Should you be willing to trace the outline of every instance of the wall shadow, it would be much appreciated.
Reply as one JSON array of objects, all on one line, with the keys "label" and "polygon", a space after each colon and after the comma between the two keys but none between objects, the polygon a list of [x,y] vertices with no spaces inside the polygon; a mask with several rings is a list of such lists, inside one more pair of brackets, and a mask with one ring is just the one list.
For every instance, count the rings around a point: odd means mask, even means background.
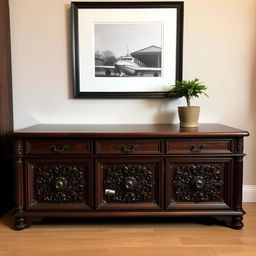
[{"label": "wall shadow", "polygon": [[73,64],[72,57],[72,45],[71,38],[72,34],[71,23],[71,8],[70,4],[65,4],[64,9],[65,7],[65,16],[66,24],[65,22],[66,28],[66,36],[67,50],[66,48],[67,54],[67,61],[66,66],[67,64],[66,71],[67,69],[68,91],[68,99],[73,99],[73,77],[72,62]]},{"label": "wall shadow", "polygon": [[177,114],[177,107],[175,103],[177,102],[177,99],[167,98],[165,99],[156,99],[146,100],[147,108],[152,108],[156,109],[156,111],[155,115],[152,119],[154,120],[153,124],[171,124],[175,121]]}]

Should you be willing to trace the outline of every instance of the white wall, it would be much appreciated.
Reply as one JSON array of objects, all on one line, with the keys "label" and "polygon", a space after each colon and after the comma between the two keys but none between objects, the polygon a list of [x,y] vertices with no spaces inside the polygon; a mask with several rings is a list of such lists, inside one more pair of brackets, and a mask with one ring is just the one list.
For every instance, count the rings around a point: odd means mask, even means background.
[{"label": "white wall", "polygon": [[[92,99],[76,100],[72,98],[71,61],[70,26],[70,0],[10,0],[13,78],[14,114],[14,121],[16,129],[38,123],[165,123],[178,122],[176,111],[176,106],[181,104],[181,100],[98,100]],[[200,122],[217,122],[243,129],[250,131],[251,135],[245,142],[245,150],[248,155],[245,159],[245,167],[244,184],[251,185],[256,184],[256,173],[253,169],[256,165],[256,104],[255,100],[256,94],[256,0],[185,0],[184,47],[184,79],[191,79],[197,76],[208,85],[210,98],[201,98],[193,103],[201,106],[201,113]]]}]

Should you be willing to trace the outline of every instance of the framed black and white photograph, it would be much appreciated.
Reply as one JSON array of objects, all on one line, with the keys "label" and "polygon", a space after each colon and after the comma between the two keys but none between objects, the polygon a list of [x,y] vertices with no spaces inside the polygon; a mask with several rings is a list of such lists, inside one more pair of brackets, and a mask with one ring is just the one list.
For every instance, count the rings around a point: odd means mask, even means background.
[{"label": "framed black and white photograph", "polygon": [[161,98],[166,97],[171,86],[174,85],[176,80],[182,80],[182,52],[183,30],[183,2],[72,2],[72,19],[73,67],[74,97],[81,98]]}]

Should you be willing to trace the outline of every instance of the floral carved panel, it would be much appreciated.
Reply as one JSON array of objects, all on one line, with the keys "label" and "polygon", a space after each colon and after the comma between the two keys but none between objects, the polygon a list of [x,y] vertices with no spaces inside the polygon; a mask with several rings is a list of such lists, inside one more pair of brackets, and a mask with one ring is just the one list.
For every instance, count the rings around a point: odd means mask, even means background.
[{"label": "floral carved panel", "polygon": [[85,202],[87,195],[88,191],[87,186],[88,186],[87,182],[88,168],[87,164],[83,163],[84,164],[77,163],[73,164],[65,163],[42,163],[38,164],[33,164],[33,185],[34,203],[66,203]]},{"label": "floral carved panel", "polygon": [[153,193],[155,185],[154,174],[154,169],[156,168],[154,163],[121,163],[117,164],[104,164],[103,167],[104,177],[103,175],[104,191],[105,191],[104,200],[107,202],[136,203],[134,202],[146,202],[151,201],[153,197]]},{"label": "floral carved panel", "polygon": [[222,189],[224,184],[224,164],[210,164],[196,163],[194,164],[172,164],[172,168],[174,171],[174,177],[172,183],[174,191],[175,199],[177,201],[201,202],[208,201],[223,201]]}]

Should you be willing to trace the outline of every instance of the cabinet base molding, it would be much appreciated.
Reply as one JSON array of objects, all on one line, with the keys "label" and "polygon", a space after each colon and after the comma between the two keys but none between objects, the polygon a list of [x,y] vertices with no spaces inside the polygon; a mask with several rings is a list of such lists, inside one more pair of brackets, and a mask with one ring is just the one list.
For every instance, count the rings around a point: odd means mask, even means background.
[{"label": "cabinet base molding", "polygon": [[21,214],[15,214],[15,218],[31,218],[35,217],[42,218],[50,218],[61,217],[65,218],[70,217],[70,218],[79,217],[84,218],[82,217],[89,218],[97,218],[128,217],[166,217],[177,216],[182,217],[205,216],[240,216],[244,215],[244,211],[233,211],[196,211],[195,212],[189,211],[183,212],[185,211],[165,211],[157,212],[159,211],[144,212],[140,211],[132,212],[95,212],[97,211],[89,212],[82,212],[76,211],[68,212],[28,212]]},{"label": "cabinet base molding", "polygon": [[201,217],[203,218],[210,217],[224,223],[228,227],[235,229],[241,229],[243,226],[243,218],[244,212],[232,211],[215,211],[207,212],[203,211],[189,212],[174,211],[176,212],[47,212],[41,213],[41,212],[20,214],[15,214],[15,221],[14,230],[22,230],[28,227],[34,223],[38,223],[44,219],[53,218],[115,218],[143,218],[147,217],[152,218],[174,218],[180,217],[189,218],[193,217],[194,218]]}]

